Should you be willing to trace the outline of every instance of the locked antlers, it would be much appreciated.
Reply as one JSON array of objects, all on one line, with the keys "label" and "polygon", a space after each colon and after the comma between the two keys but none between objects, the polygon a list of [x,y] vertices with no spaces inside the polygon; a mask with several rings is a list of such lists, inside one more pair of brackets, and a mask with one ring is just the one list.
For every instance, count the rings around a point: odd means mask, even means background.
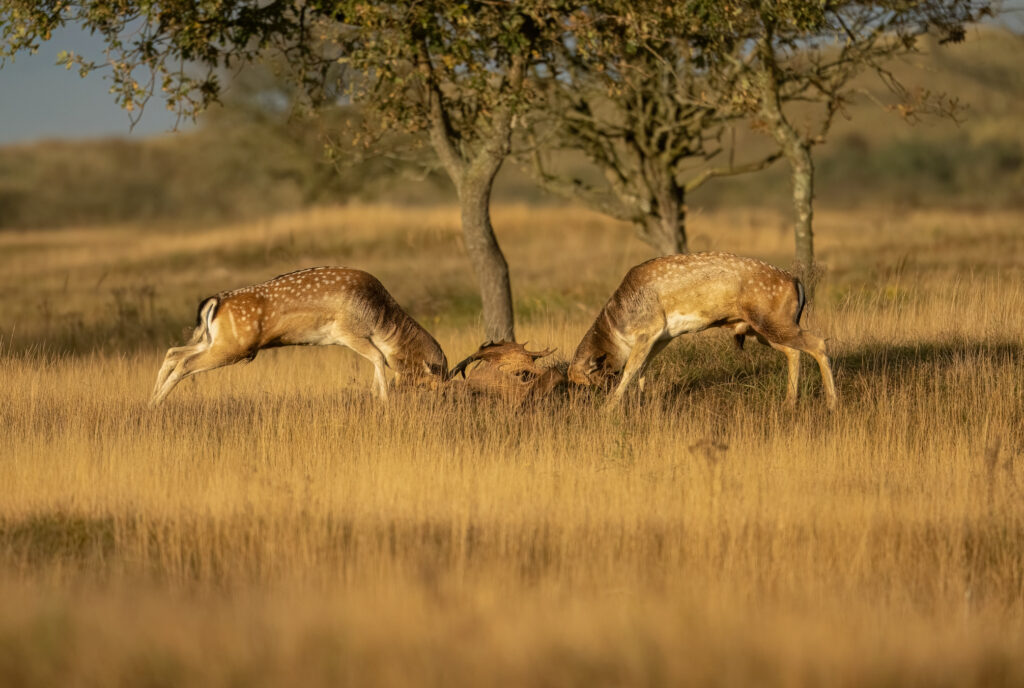
[{"label": "locked antlers", "polygon": [[[470,390],[487,394],[497,394],[513,402],[521,403],[546,396],[566,380],[564,374],[556,368],[545,368],[536,364],[537,360],[555,353],[553,348],[535,352],[527,350],[524,345],[514,342],[500,341],[485,343],[473,354],[456,365],[448,375],[452,379],[461,374]],[[477,366],[469,370],[470,365],[478,362]]]}]

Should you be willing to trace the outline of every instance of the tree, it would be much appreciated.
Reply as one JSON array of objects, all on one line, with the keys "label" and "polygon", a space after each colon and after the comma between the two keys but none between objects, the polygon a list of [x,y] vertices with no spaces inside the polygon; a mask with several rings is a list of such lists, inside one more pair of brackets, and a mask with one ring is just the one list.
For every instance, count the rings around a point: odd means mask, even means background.
[{"label": "tree", "polygon": [[[687,5],[687,13],[674,15],[662,29],[695,37],[700,56],[720,93],[725,82],[740,86],[731,91],[735,106],[745,110],[779,147],[790,166],[794,209],[795,268],[813,285],[815,274],[813,239],[814,166],[811,148],[824,140],[836,116],[855,94],[854,78],[865,72],[876,74],[899,99],[893,109],[909,120],[923,114],[950,114],[956,111],[957,101],[941,94],[912,91],[896,79],[887,66],[892,58],[918,50],[918,38],[933,31],[943,43],[963,40],[965,25],[990,12],[990,3],[967,0],[911,0],[866,2],[850,0],[810,3],[788,0],[695,0]],[[798,105],[817,107],[817,118],[805,127],[795,110]],[[727,80],[716,76],[723,73],[730,75]]]},{"label": "tree", "polygon": [[[694,52],[689,37],[650,30],[660,20],[665,4],[613,1],[593,4],[572,16],[572,40],[561,43],[548,62],[541,83],[542,96],[531,116],[533,146],[530,150],[533,176],[546,188],[610,216],[633,223],[639,238],[663,254],[687,252],[686,195],[715,177],[759,171],[779,158],[778,151],[743,164],[734,164],[734,150],[730,148],[726,165],[707,166],[727,150],[723,134],[743,112],[721,97],[730,68],[733,77],[739,72],[723,61],[716,79],[720,92],[710,90],[704,70],[690,58]],[[595,184],[575,176],[554,174],[542,151],[581,150],[607,181]]]},{"label": "tree", "polygon": [[61,61],[84,72],[109,67],[115,98],[129,111],[138,111],[158,87],[168,96],[168,106],[192,117],[221,96],[221,72],[259,60],[269,53],[277,54],[312,105],[331,103],[343,96],[355,99],[380,130],[425,132],[459,194],[464,243],[479,282],[486,335],[494,339],[514,339],[514,324],[508,267],[491,226],[489,203],[493,181],[508,153],[516,116],[528,99],[528,72],[549,32],[558,26],[547,18],[557,7],[536,0],[512,3],[475,0],[456,4],[435,0],[413,3],[367,3],[354,0],[287,1],[223,0],[81,0],[77,2],[1,0],[2,56],[37,48],[57,27],[75,23],[102,36],[107,46],[106,63],[100,64],[72,54],[63,54]]},{"label": "tree", "polygon": [[355,40],[350,60],[358,73],[367,76],[356,97],[376,110],[380,127],[403,126],[411,131],[424,131],[458,193],[465,246],[476,271],[482,298],[486,335],[493,340],[514,340],[512,304],[507,263],[498,245],[490,219],[489,203],[494,180],[510,150],[514,126],[531,98],[530,72],[546,51],[544,45],[559,37],[558,4],[532,1],[512,3],[483,1],[453,3],[436,2],[384,5],[349,3],[345,22],[359,25],[369,40]]}]

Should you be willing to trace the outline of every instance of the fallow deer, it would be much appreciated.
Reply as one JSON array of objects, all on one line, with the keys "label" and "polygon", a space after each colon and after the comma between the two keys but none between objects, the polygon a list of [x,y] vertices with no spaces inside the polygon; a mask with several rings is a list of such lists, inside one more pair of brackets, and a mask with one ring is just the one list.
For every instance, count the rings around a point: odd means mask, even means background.
[{"label": "fallow deer", "polygon": [[377,394],[386,401],[388,385],[384,368],[394,369],[397,379],[404,377],[415,383],[435,384],[448,379],[447,360],[436,340],[403,310],[375,276],[359,270],[339,267],[315,267],[284,274],[266,282],[221,293],[203,300],[198,307],[197,325],[188,345],[169,349],[157,377],[151,404],[158,404],[185,377],[244,360],[252,360],[260,349],[293,345],[341,345],[351,349],[374,364]]},{"label": "fallow deer", "polygon": [[569,379],[574,384],[611,386],[621,372],[611,403],[618,403],[632,380],[642,373],[649,361],[676,336],[716,327],[730,328],[741,349],[745,336],[752,335],[786,355],[788,362],[787,404],[795,405],[798,392],[800,351],[806,352],[817,361],[829,410],[836,407],[836,391],[823,339],[798,326],[805,303],[804,287],[798,278],[762,261],[719,252],[662,256],[633,267],[626,275],[576,349],[568,371]]}]

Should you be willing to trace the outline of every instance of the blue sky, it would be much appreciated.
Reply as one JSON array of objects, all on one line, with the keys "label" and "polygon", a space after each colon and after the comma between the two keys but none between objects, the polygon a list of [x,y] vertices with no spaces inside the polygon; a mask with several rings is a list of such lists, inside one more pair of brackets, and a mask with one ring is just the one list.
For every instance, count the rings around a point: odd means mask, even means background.
[{"label": "blue sky", "polygon": [[81,30],[70,28],[55,32],[50,41],[42,44],[36,55],[20,54],[0,70],[0,145],[49,138],[75,138],[109,136],[149,136],[171,130],[177,118],[155,99],[148,104],[140,121],[131,132],[129,114],[117,106],[108,90],[111,83],[96,72],[82,79],[74,69],[69,71],[55,64],[58,53],[68,49],[94,59],[102,57],[102,41]]}]

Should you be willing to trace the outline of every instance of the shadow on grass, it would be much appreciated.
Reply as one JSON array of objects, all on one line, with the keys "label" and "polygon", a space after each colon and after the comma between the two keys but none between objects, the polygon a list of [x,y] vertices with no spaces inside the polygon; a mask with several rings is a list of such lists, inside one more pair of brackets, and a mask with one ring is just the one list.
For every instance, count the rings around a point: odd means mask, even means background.
[{"label": "shadow on grass", "polygon": [[924,368],[931,370],[955,365],[966,358],[971,359],[983,358],[1003,363],[1020,364],[1024,361],[1024,344],[1010,341],[960,342],[925,341],[912,344],[891,345],[877,344],[841,352],[832,358],[834,370],[842,370],[846,375],[870,373],[886,370],[910,370]]},{"label": "shadow on grass", "polygon": [[[673,402],[710,393],[725,387],[756,388],[778,390],[780,395],[784,393],[787,370],[786,360],[782,355],[766,347],[755,345],[742,352],[717,344],[692,345],[686,349],[674,352],[651,367],[647,376],[667,381],[662,386],[666,401]],[[832,369],[842,396],[844,383],[859,377],[889,374],[896,372],[913,377],[919,374],[931,374],[962,364],[966,361],[982,359],[1003,364],[1024,365],[1024,344],[1009,341],[969,342],[926,341],[918,343],[894,345],[876,344],[838,352],[831,356]],[[821,382],[817,366],[809,356],[801,356],[801,397],[820,394]]]},{"label": "shadow on grass", "polygon": [[173,322],[169,319],[160,319],[131,326],[106,322],[89,324],[74,322],[34,336],[27,336],[16,332],[0,332],[0,355],[51,357],[67,357],[90,356],[96,354],[131,354],[143,351],[163,352],[168,347],[184,344],[190,336],[191,327],[183,327],[181,322]]},{"label": "shadow on grass", "polygon": [[53,511],[33,514],[21,519],[9,518],[0,521],[0,539],[5,559],[12,558],[33,565],[60,560],[82,563],[88,561],[101,561],[111,555],[115,548],[115,527],[113,519],[109,517],[96,518]]}]

